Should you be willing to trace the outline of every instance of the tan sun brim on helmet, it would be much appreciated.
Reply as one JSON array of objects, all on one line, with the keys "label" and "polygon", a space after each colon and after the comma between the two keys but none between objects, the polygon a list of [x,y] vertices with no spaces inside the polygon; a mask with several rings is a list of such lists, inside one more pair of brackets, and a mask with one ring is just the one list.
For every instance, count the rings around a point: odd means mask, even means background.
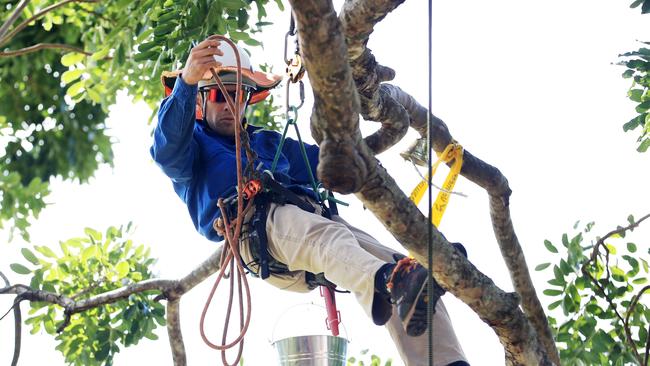
[{"label": "tan sun brim on helmet", "polygon": [[[254,104],[264,99],[271,93],[268,91],[278,85],[282,81],[282,76],[258,71],[253,71],[246,69],[242,69],[242,84],[254,90],[251,97],[249,104]],[[165,96],[171,95],[177,77],[182,73],[182,69],[180,70],[163,72],[161,76],[161,81],[165,90]],[[224,67],[217,70],[218,75],[224,84],[234,84],[236,80],[236,68],[232,67]],[[213,79],[212,74],[209,70],[203,75],[203,79],[199,83],[199,87],[203,87],[217,84]]]}]

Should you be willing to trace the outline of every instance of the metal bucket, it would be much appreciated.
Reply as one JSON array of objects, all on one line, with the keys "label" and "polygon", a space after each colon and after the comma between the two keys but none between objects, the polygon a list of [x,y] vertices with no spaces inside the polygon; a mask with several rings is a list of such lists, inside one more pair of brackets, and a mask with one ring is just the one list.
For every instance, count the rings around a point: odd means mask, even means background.
[{"label": "metal bucket", "polygon": [[278,352],[279,356],[279,366],[346,366],[346,357],[348,340],[344,338],[327,335],[308,335],[285,338],[274,342],[273,344]]}]

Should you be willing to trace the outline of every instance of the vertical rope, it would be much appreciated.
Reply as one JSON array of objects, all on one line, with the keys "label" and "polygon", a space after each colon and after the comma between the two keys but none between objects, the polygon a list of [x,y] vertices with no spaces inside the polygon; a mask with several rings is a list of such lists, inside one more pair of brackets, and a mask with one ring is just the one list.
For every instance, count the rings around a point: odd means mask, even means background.
[{"label": "vertical rope", "polygon": [[[428,189],[428,267],[429,271],[428,292],[429,296],[434,293],[432,265],[433,267],[433,257],[432,242],[433,230],[431,221],[432,217],[432,160],[431,133],[430,118],[432,107],[432,1],[430,0],[428,2],[428,94],[427,119],[427,140],[428,162],[428,175],[427,179]],[[433,366],[433,315],[434,309],[432,300],[427,303],[428,343],[429,366]]]}]

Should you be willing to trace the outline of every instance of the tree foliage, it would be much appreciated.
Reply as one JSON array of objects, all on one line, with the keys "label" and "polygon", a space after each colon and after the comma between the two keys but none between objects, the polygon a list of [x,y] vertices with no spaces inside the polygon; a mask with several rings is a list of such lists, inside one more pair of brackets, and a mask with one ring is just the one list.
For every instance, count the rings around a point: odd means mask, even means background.
[{"label": "tree foliage", "polygon": [[[54,251],[48,246],[34,246],[33,250],[26,247],[21,250],[26,262],[11,264],[12,271],[22,275],[31,275],[30,285],[32,289],[58,294],[78,301],[131,284],[152,278],[151,266],[156,262],[150,256],[150,251],[141,244],[135,244],[129,237],[131,231],[130,224],[125,227],[109,227],[104,234],[89,228],[85,229],[85,236],[59,242],[60,251]],[[55,336],[58,343],[56,349],[60,351],[69,365],[110,365],[114,356],[120,349],[119,345],[128,346],[137,344],[142,338],[158,339],[153,332],[155,328],[166,324],[164,306],[153,301],[150,294],[142,292],[102,307],[97,307],[70,316],[59,306],[38,302],[31,302],[30,317],[24,322],[31,327],[31,333],[36,335],[42,328],[47,333]]]},{"label": "tree foliage", "polygon": [[542,292],[554,301],[547,308],[556,313],[561,309],[561,314],[548,317],[554,326],[562,362],[573,365],[621,365],[632,364],[647,365],[648,331],[650,324],[650,308],[641,298],[650,295],[649,276],[650,246],[646,243],[635,243],[625,239],[627,231],[631,231],[649,216],[637,221],[631,215],[625,227],[621,226],[602,237],[594,235],[594,222],[586,224],[580,231],[578,222],[574,227],[575,234],[563,234],[560,246],[545,240],[545,247],[559,259],[551,267],[551,263],[539,264],[536,269],[550,272],[552,278],[548,281],[549,287]]},{"label": "tree foliage", "polygon": [[[123,0],[104,2],[93,0],[64,0],[60,2],[33,0],[28,3],[4,34],[0,33],[0,96],[3,102],[0,108],[0,197],[2,204],[0,211],[0,226],[7,221],[27,239],[28,218],[37,215],[44,206],[50,177],[87,182],[101,163],[112,164],[111,140],[105,125],[108,108],[115,103],[117,92],[124,89],[135,101],[143,100],[155,110],[162,94],[159,78],[161,71],[180,68],[189,53],[191,40],[200,40],[213,33],[225,34],[252,47],[261,44],[253,37],[269,22],[265,22],[267,0],[187,0],[183,1],[139,0]],[[255,122],[267,116],[275,126],[277,114],[270,105],[260,106],[259,110],[250,112]],[[3,22],[7,21],[21,1],[0,1]],[[125,121],[132,124],[145,121]]]},{"label": "tree foliage", "polygon": [[[640,129],[640,135],[638,138],[639,145],[637,149],[640,152],[646,152],[650,146],[650,48],[644,46],[635,51],[627,52],[620,55],[621,59],[619,63],[627,68],[622,75],[624,78],[632,80],[632,84],[628,92],[628,98],[637,104],[635,108],[638,115],[623,125],[624,132]],[[641,7],[642,14],[650,13],[650,0],[636,0],[631,5],[632,8]],[[645,46],[650,46],[650,42],[642,42]]]}]

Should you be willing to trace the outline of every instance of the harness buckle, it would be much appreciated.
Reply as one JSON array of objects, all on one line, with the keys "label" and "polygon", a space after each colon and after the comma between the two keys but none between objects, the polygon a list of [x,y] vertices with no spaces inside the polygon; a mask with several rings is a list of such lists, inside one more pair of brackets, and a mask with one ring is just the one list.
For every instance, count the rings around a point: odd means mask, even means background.
[{"label": "harness buckle", "polygon": [[261,181],[257,179],[250,179],[245,185],[242,193],[243,197],[246,201],[251,199],[261,191],[263,187]]}]

